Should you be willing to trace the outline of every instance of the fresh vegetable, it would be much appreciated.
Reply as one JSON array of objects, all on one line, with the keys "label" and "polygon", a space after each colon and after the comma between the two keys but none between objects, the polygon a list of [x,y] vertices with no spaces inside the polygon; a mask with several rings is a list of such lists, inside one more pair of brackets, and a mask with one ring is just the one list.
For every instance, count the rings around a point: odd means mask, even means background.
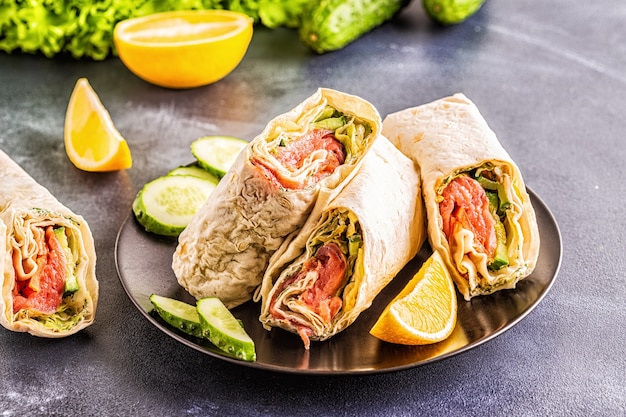
[{"label": "fresh vegetable", "polygon": [[[49,58],[59,54],[68,54],[76,58],[87,57],[98,61],[117,54],[113,38],[114,28],[119,21],[167,11],[224,9],[243,13],[252,18],[255,23],[271,29],[285,27],[299,30],[304,43],[320,53],[339,49],[393,17],[398,11],[408,4],[410,0],[188,0],[182,2],[173,0],[30,0],[4,0],[0,5],[0,50],[11,52],[41,53]],[[427,13],[435,20],[446,25],[459,23],[476,13],[486,0],[422,0]]]},{"label": "fresh vegetable", "polygon": [[286,27],[296,29],[302,25],[306,8],[314,8],[317,14],[331,14],[335,16],[335,11],[341,3],[345,3],[337,17],[333,17],[321,26],[326,27],[321,36],[323,40],[331,33],[330,28],[334,21],[344,26],[336,29],[346,32],[344,36],[333,34],[333,50],[340,42],[346,44],[390,18],[399,4],[406,4],[411,0],[351,0],[347,1],[281,0],[188,0],[181,2],[174,0],[103,0],[99,1],[82,0],[6,0],[0,4],[0,49],[7,52],[18,51],[29,53],[41,53],[50,58],[58,54],[68,54],[76,58],[86,57],[101,60],[117,53],[114,43],[113,34],[116,24],[123,20],[169,11],[223,9],[247,14],[256,23],[269,28]]},{"label": "fresh vegetable", "polygon": [[496,241],[496,248],[493,261],[487,267],[492,270],[498,270],[503,267],[509,264],[508,254],[508,250],[506,236],[506,230],[503,224],[500,220],[496,220],[494,227],[495,227]]},{"label": "fresh vegetable", "polygon": [[170,325],[175,328],[195,337],[206,339],[231,356],[248,361],[256,361],[256,355],[254,343],[245,330],[241,321],[235,318],[219,299],[214,297],[199,300],[195,306],[178,300],[151,293],[149,298],[154,307],[154,311]]},{"label": "fresh vegetable", "polygon": [[66,296],[76,292],[79,288],[78,280],[76,274],[77,257],[78,249],[76,247],[75,239],[72,239],[72,246],[70,246],[70,240],[66,234],[65,227],[59,227],[54,229],[55,236],[64,252],[66,263],[64,290],[63,296]]},{"label": "fresh vegetable", "polygon": [[151,294],[149,298],[156,312],[169,324],[173,327],[185,333],[199,338],[203,337],[203,333],[196,307],[181,301],[165,297],[155,294]]},{"label": "fresh vegetable", "polygon": [[375,28],[394,17],[398,12],[408,4],[410,0],[322,0],[318,2],[311,2],[310,7],[305,9],[299,31],[300,39],[316,52],[320,54],[340,49]]},{"label": "fresh vegetable", "polygon": [[218,178],[203,168],[196,162],[185,166],[181,166],[173,169],[166,174],[169,175],[189,175],[207,179],[211,180],[214,182],[218,182],[219,180]]},{"label": "fresh vegetable", "polygon": [[49,58],[59,54],[67,54],[76,58],[87,57],[96,60],[102,60],[116,53],[113,40],[114,25],[123,20],[166,11],[224,9],[241,12],[253,18],[255,22],[271,28],[282,26],[298,27],[303,7],[312,0],[188,0],[182,1],[170,0],[30,0],[5,0],[0,3],[0,50],[7,52],[18,51],[29,53],[41,53]]},{"label": "fresh vegetable", "polygon": [[210,180],[189,175],[168,175],[160,177],[145,184],[134,200],[132,208],[137,221],[148,231],[157,234],[169,236],[178,236],[188,224],[191,218],[203,204],[218,184]]},{"label": "fresh vegetable", "polygon": [[253,32],[253,19],[242,13],[224,10],[187,10],[157,13],[124,20],[116,25],[113,34],[114,43],[120,59],[131,72],[148,82],[167,88],[191,88],[211,84],[224,78],[236,68],[243,58],[251,41]]},{"label": "fresh vegetable", "polygon": [[200,208],[218,184],[220,179],[230,167],[241,150],[248,142],[243,139],[227,136],[206,136],[195,140],[191,146],[192,152],[196,158],[195,162],[186,166],[181,166],[172,170],[166,175],[155,179],[145,184],[134,199],[133,206],[133,212],[138,222],[149,232],[167,236],[178,236],[185,228],[193,216]]},{"label": "fresh vegetable", "polygon": [[253,341],[239,322],[218,298],[214,297],[209,297],[198,300],[197,305],[197,309],[204,335],[208,339],[219,348],[228,353],[240,359],[247,361],[255,361],[256,357],[255,346]]},{"label": "fresh vegetable", "polygon": [[425,11],[432,19],[444,25],[451,25],[461,23],[474,14],[481,8],[485,1],[486,0],[422,0]]},{"label": "fresh vegetable", "polygon": [[300,24],[302,14],[305,7],[316,0],[230,0],[222,2],[223,6],[229,10],[242,12],[252,17],[257,22],[268,28],[273,29],[279,27],[297,28]]},{"label": "fresh vegetable", "polygon": [[248,143],[246,140],[229,136],[206,136],[195,140],[191,145],[191,152],[197,160],[200,166],[219,178],[223,177],[234,162],[241,151]]},{"label": "fresh vegetable", "polygon": [[27,2],[20,0],[6,0],[0,4],[0,49],[9,52],[16,50],[29,53],[40,52],[49,57],[65,52],[76,58],[87,57],[99,60],[105,58],[114,52],[113,43],[113,30],[116,23],[125,19],[169,10],[221,8],[219,0],[189,0],[182,2],[174,0],[106,0],[97,1],[85,0],[31,0]]}]

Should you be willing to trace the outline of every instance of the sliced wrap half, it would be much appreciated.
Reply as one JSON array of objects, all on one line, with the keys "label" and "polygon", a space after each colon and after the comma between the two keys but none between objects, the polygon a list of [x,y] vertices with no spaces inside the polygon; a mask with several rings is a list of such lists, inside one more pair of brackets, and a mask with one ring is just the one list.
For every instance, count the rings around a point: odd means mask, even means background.
[{"label": "sliced wrap half", "polygon": [[95,317],[99,287],[95,272],[96,255],[92,235],[86,221],[59,202],[49,191],[39,184],[1,150],[0,152],[0,248],[2,275],[2,296],[0,300],[0,323],[9,330],[29,333],[36,336],[55,338],[71,335],[93,323]]},{"label": "sliced wrap half", "polygon": [[206,202],[180,236],[172,265],[179,283],[194,297],[218,296],[229,309],[249,300],[260,283],[270,257],[281,245],[286,236],[300,229],[317,201],[330,199],[345,186],[361,164],[364,157],[380,132],[381,120],[377,110],[368,102],[358,97],[328,89],[319,89],[316,93],[290,111],[271,120],[261,134],[254,138],[242,152]]},{"label": "sliced wrap half", "polygon": [[467,301],[473,297],[515,287],[517,282],[531,274],[536,264],[540,243],[535,213],[519,169],[500,143],[475,105],[461,93],[426,104],[388,115],[383,122],[383,132],[402,152],[412,158],[419,166],[428,221],[428,238],[433,249],[439,251],[449,267],[458,288]]},{"label": "sliced wrap half", "polygon": [[336,198],[324,205],[324,210],[309,219],[301,231],[272,257],[260,290],[262,301],[260,320],[267,329],[278,327],[299,334],[308,349],[310,340],[326,340],[352,324],[360,314],[370,306],[376,296],[417,253],[423,242],[426,234],[419,178],[415,164],[401,153],[385,137],[379,137],[357,174]]}]

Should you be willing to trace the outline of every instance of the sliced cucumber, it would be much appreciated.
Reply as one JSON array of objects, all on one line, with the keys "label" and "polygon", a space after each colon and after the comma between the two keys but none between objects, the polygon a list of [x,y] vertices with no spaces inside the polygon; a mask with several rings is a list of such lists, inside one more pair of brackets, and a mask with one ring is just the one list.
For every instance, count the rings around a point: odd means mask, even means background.
[{"label": "sliced cucumber", "polygon": [[197,337],[202,337],[203,332],[197,311],[196,306],[177,300],[153,294],[149,298],[154,307],[155,311],[169,324],[187,334]]},{"label": "sliced cucumber", "polygon": [[247,361],[256,361],[256,356],[254,343],[240,323],[218,298],[214,297],[209,297],[198,300],[197,305],[197,309],[204,335],[207,338],[216,346],[226,352],[240,359]]},{"label": "sliced cucumber", "polygon": [[138,221],[147,231],[157,234],[171,236],[178,236],[188,224],[191,219],[204,203],[216,186],[213,181],[189,175],[167,175],[146,183],[133,202],[133,211]]},{"label": "sliced cucumber", "polygon": [[173,169],[169,171],[167,175],[190,175],[202,178],[208,179],[216,183],[219,182],[219,178],[205,169],[195,163],[185,166],[181,166]]},{"label": "sliced cucumber", "polygon": [[229,136],[206,136],[195,140],[191,145],[191,151],[201,167],[202,167],[219,178],[223,177],[233,164],[239,154],[248,144],[247,140]]}]

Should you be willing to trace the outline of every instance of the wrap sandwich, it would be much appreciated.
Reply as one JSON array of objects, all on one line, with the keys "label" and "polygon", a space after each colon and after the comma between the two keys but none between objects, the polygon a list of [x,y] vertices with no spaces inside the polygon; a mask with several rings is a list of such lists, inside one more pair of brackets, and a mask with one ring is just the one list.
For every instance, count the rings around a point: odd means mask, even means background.
[{"label": "wrap sandwich", "polygon": [[333,200],[327,203],[319,214],[311,217],[297,235],[286,242],[272,258],[259,291],[262,302],[260,320],[265,328],[279,327],[300,335],[307,350],[311,340],[325,340],[338,333],[353,323],[360,314],[369,307],[376,296],[417,253],[425,239],[425,221],[418,174],[414,163],[397,150],[386,138],[380,137],[373,146],[355,177]]},{"label": "wrap sandwich", "polygon": [[535,214],[519,168],[502,146],[475,105],[464,94],[456,94],[421,106],[407,109],[388,115],[383,122],[383,132],[403,153],[412,158],[419,165],[428,223],[428,236],[431,247],[442,255],[461,294],[468,300],[475,296],[489,294],[499,290],[514,288],[519,281],[531,274],[536,264],[540,243]]},{"label": "wrap sandwich", "polygon": [[380,132],[381,120],[377,110],[368,102],[358,97],[328,89],[318,89],[314,94],[290,111],[271,120],[262,132],[241,151],[235,162],[208,199],[179,237],[178,245],[173,258],[172,267],[179,283],[195,298],[214,296],[220,298],[228,308],[232,308],[252,298],[253,293],[260,283],[270,257],[279,247],[285,238],[303,225],[318,200],[328,200],[343,188],[356,171]]},{"label": "wrap sandwich", "polygon": [[91,232],[86,221],[59,202],[51,193],[32,178],[5,153],[0,150],[0,237],[0,248],[2,275],[2,295],[0,299],[0,323],[9,330],[29,333],[36,336],[54,338],[68,336],[92,324],[95,318],[99,286],[95,273],[96,254]]}]

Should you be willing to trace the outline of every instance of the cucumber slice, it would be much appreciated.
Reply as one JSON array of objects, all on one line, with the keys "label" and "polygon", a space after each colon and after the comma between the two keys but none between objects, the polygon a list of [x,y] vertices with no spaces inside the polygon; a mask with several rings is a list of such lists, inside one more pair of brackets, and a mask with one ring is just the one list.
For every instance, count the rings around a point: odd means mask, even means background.
[{"label": "cucumber slice", "polygon": [[152,293],[149,298],[159,316],[172,326],[190,335],[201,338],[203,336],[203,332],[197,311],[196,306],[185,303],[181,301],[161,296]]},{"label": "cucumber slice", "polygon": [[217,184],[220,180],[216,176],[198,165],[194,163],[186,166],[181,166],[173,169],[166,174],[169,175],[190,175],[211,180]]},{"label": "cucumber slice", "polygon": [[204,332],[204,337],[208,338],[214,345],[226,352],[240,359],[247,361],[256,361],[256,356],[254,343],[239,322],[218,298],[213,297],[198,299],[197,308],[201,326]]},{"label": "cucumber slice", "polygon": [[246,147],[248,143],[246,140],[234,137],[226,136],[206,136],[195,140],[191,145],[191,151],[201,167],[205,169],[219,178],[223,177],[233,164],[242,149]]},{"label": "cucumber slice", "polygon": [[137,195],[133,203],[133,211],[138,221],[147,231],[157,234],[169,236],[178,236],[188,224],[191,219],[204,203],[216,186],[213,181],[189,175],[175,175],[160,177],[147,183]]}]

